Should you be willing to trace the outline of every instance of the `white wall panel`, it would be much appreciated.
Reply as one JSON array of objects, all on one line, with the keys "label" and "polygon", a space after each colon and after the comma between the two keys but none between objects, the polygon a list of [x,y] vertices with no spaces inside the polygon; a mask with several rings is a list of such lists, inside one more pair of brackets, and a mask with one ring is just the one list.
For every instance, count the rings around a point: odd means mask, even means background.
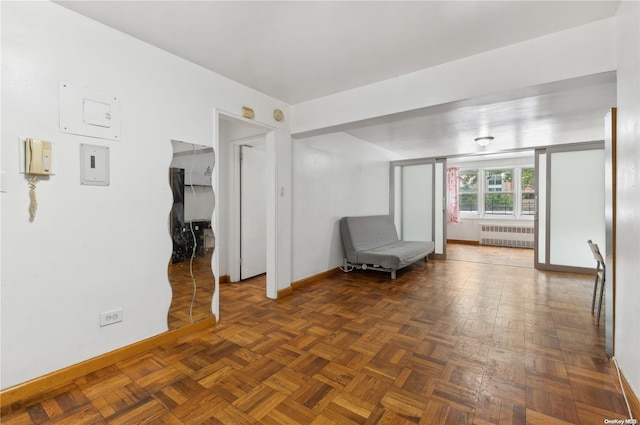
[{"label": "white wall panel", "polygon": [[401,239],[409,241],[433,241],[433,236],[433,164],[421,164],[419,165],[407,165],[402,167],[402,232]]},{"label": "white wall panel", "polygon": [[605,245],[604,190],[604,149],[599,149],[564,152],[554,152],[550,154],[550,176],[551,182],[549,198],[550,204],[549,224],[550,228],[549,253],[550,264],[556,265],[591,268],[596,265],[586,242],[590,239],[598,244],[603,254]]},{"label": "white wall panel", "polygon": [[396,228],[397,234],[400,236],[402,233],[402,168],[401,166],[394,166],[393,169],[393,200],[394,204],[393,207],[394,221]]}]

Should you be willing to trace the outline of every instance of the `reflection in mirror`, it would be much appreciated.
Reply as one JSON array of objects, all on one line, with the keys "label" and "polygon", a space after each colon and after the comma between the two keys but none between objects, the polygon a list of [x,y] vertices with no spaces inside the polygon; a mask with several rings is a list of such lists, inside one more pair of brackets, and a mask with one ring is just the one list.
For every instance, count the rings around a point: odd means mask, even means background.
[{"label": "reflection in mirror", "polygon": [[211,180],[214,163],[214,154],[212,148],[172,140],[173,156],[169,171],[169,178],[174,200],[169,220],[169,224],[173,245],[172,256],[168,266],[168,273],[173,295],[168,315],[168,329],[176,329],[211,316],[211,305],[214,289],[214,278],[211,266],[211,260],[214,244],[214,237],[211,226],[211,220],[215,203]]}]

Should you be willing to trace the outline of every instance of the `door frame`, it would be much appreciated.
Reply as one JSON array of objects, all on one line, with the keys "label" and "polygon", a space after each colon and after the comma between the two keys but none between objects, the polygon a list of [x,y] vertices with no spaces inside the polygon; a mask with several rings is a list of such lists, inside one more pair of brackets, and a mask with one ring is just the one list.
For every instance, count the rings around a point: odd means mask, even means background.
[{"label": "door frame", "polygon": [[605,156],[605,208],[606,260],[605,293],[605,351],[609,358],[615,356],[615,326],[616,272],[616,231],[617,197],[616,193],[617,183],[617,130],[616,126],[617,108],[612,108],[605,116],[605,138],[604,142]]}]

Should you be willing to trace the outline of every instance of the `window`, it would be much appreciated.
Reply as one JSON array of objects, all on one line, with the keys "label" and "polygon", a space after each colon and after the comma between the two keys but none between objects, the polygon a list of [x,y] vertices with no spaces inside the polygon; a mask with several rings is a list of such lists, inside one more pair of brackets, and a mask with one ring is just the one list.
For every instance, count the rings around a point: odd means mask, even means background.
[{"label": "window", "polygon": [[533,217],[535,213],[536,192],[535,183],[535,168],[531,166],[505,166],[498,168],[483,168],[459,169],[458,198],[459,210],[463,217],[489,217],[516,218]]},{"label": "window", "polygon": [[459,189],[459,211],[478,213],[478,170],[460,170]]},{"label": "window", "polygon": [[484,211],[485,215],[514,215],[514,196],[513,183],[514,169],[498,169],[485,171]]},{"label": "window", "polygon": [[535,215],[535,195],[536,191],[535,184],[535,168],[521,168],[521,215],[531,216]]}]

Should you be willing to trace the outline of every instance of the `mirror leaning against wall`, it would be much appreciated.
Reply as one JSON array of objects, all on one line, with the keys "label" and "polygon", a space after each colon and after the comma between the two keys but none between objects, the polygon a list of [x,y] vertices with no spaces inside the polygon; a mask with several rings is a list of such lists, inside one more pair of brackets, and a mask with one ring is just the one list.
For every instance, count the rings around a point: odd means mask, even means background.
[{"label": "mirror leaning against wall", "polygon": [[173,250],[168,266],[168,275],[172,290],[172,300],[168,314],[168,326],[170,331],[212,316],[211,306],[214,289],[214,278],[211,265],[211,257],[213,252],[214,240],[211,223],[215,201],[212,185],[212,177],[215,161],[213,148],[172,140],[173,157],[169,170],[169,181],[173,195],[173,203],[169,218],[169,229],[172,240]]}]

